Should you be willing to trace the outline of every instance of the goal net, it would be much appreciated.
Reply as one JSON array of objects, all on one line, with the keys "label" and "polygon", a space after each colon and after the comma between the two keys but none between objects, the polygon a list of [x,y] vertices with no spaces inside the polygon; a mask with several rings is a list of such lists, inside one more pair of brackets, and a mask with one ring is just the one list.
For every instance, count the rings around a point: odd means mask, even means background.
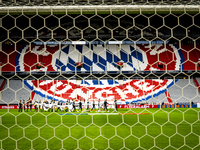
[{"label": "goal net", "polygon": [[104,0],[100,1],[88,0],[0,0],[0,137],[0,149],[64,149],[144,149],[199,149],[199,131],[200,79],[199,75],[200,65],[200,25],[199,2],[190,0],[175,0],[171,1],[165,0],[147,0],[143,1],[131,0]]}]

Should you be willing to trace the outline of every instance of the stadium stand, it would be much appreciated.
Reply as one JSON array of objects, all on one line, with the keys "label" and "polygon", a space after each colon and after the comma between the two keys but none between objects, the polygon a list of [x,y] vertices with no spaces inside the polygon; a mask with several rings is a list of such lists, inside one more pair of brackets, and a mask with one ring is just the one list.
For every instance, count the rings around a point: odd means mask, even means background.
[{"label": "stadium stand", "polygon": [[7,80],[0,79],[0,91],[4,88],[6,81]]},{"label": "stadium stand", "polygon": [[[55,100],[62,100],[66,101],[68,99],[89,99],[92,101],[93,99],[97,100],[100,96],[103,99],[108,99],[108,102],[112,103],[114,98],[118,98],[120,103],[124,103],[123,99],[128,103],[142,103],[153,104],[170,103],[165,93],[167,91],[169,92],[169,96],[173,103],[190,103],[191,101],[195,102],[199,102],[199,94],[198,89],[195,85],[193,80],[180,79],[173,82],[173,80],[149,80],[151,79],[143,81],[139,80],[124,81],[123,87],[120,91],[120,86],[119,81],[107,80],[90,80],[82,81],[79,87],[77,87],[77,82],[72,80],[70,81],[60,80],[56,81],[44,80],[39,81],[39,85],[33,80],[28,80],[23,83],[19,80],[9,80],[9,89],[6,85],[1,92],[2,100],[6,103],[15,104],[18,100],[23,99],[28,100],[30,97],[32,92],[34,92],[32,99],[40,100],[44,100],[48,99],[50,100],[54,97]],[[15,95],[14,91],[17,91]],[[90,90],[90,94],[88,93]]]},{"label": "stadium stand", "polygon": [[[55,92],[48,97],[46,94],[37,92],[34,88],[38,86],[30,81],[40,78],[41,81],[47,81],[53,79],[57,74],[61,75],[60,81],[68,79],[72,84],[74,80],[79,80],[86,81],[88,86],[99,85],[100,79],[104,86],[113,86],[116,84],[121,91],[116,91],[111,88],[112,94],[123,100],[132,98],[129,102],[164,103],[193,101],[198,102],[199,77],[197,73],[200,69],[200,43],[198,38],[200,33],[199,24],[199,15],[194,13],[186,12],[180,15],[176,11],[176,6],[199,4],[199,1],[181,0],[175,0],[169,1],[159,0],[153,1],[147,0],[141,1],[125,0],[127,1],[115,0],[104,0],[100,1],[90,0],[28,0],[11,0],[7,1],[1,0],[0,2],[1,12],[5,12],[1,15],[0,38],[0,71],[2,76],[0,89],[2,100],[11,103],[22,98],[29,99],[32,95],[37,98],[44,99],[50,99],[54,97]],[[143,90],[133,89],[139,93],[140,98],[125,96],[126,83],[121,85],[117,81],[121,78],[129,82],[136,82],[139,77]],[[168,77],[170,82],[166,87],[162,86],[159,92],[153,89],[152,92],[146,93],[142,83],[144,79],[150,86],[154,86],[154,79],[159,77],[159,81],[165,81]],[[30,10],[42,7],[49,12],[47,5],[59,10],[64,6],[68,6],[68,11],[60,14],[54,8],[52,14],[39,13],[35,15],[29,13]],[[149,5],[149,9],[156,11],[150,7],[156,6],[157,13],[150,14],[146,13],[134,14],[128,7],[136,9],[135,5]],[[160,8],[156,5],[162,5],[167,7],[172,4],[174,8],[170,8],[173,13],[167,15],[163,14],[159,14]],[[23,6],[23,12],[20,16],[7,13],[5,14],[7,5],[14,12],[19,7]],[[99,9],[100,6],[108,7],[110,6],[119,8],[119,12],[113,11],[112,15],[106,8],[104,14]],[[92,14],[85,13],[83,9],[89,10],[90,6],[94,6],[94,10],[99,10]],[[77,94],[72,93],[73,90],[65,94],[61,93],[61,97],[72,95],[77,99]],[[74,14],[73,9],[78,7],[81,11],[81,15]],[[187,85],[186,80],[182,80],[186,75],[184,73],[191,75]],[[121,8],[125,3],[127,7],[125,12]],[[172,76],[175,76],[174,81],[170,81]],[[118,62],[124,64],[119,67]],[[13,96],[6,97],[6,93]],[[9,82],[3,78],[11,79]],[[86,84],[75,85],[79,87]],[[25,96],[21,98],[20,92]],[[77,63],[83,64],[77,67]],[[90,77],[93,83],[92,83],[88,80]],[[19,92],[17,88],[23,89]],[[197,10],[194,6],[192,10]],[[24,78],[26,80],[18,81]],[[15,82],[14,78],[18,79]],[[103,92],[104,98],[106,97]]]},{"label": "stadium stand", "polygon": [[[166,48],[161,44],[152,45],[150,48],[149,45],[123,45],[119,46],[115,44],[109,45],[99,47],[95,45],[91,45],[91,49],[86,45],[64,45],[61,47],[63,51],[59,51],[59,45],[48,45],[44,48],[43,46],[39,45],[27,46],[29,45],[23,45],[18,49],[18,53],[14,52],[9,55],[9,59],[3,58],[1,62],[5,63],[2,67],[2,72],[11,71],[20,71],[36,71],[36,63],[41,62],[43,67],[42,67],[41,71],[75,71],[76,67],[76,62],[83,62],[83,67],[78,70],[85,71],[118,71],[121,69],[117,67],[116,63],[121,60],[125,64],[121,71],[132,71],[136,70],[140,71],[163,70],[190,70],[196,70],[198,60],[199,51],[196,49],[192,50],[187,46],[183,46],[183,51],[176,45],[168,44]],[[6,53],[11,52],[13,47],[11,46],[6,48]],[[163,62],[164,67],[158,67],[158,62]],[[1,57],[4,57],[4,53],[1,53]],[[95,67],[92,66],[95,65]]]},{"label": "stadium stand", "polygon": [[193,79],[187,80],[183,79],[179,79],[176,83],[176,85],[173,85],[173,86],[169,88],[169,93],[173,102],[182,103],[190,103],[191,101],[196,102],[200,101],[199,100],[199,94],[198,89],[195,85]]},{"label": "stadium stand", "polygon": [[[7,46],[5,52],[9,54],[9,62],[5,62],[4,53],[0,55],[4,63],[2,67],[2,72],[23,71],[72,71],[87,71],[91,72],[95,71],[100,72],[109,71],[116,72],[121,70],[117,65],[117,62],[121,60],[124,63],[122,71],[160,71],[165,70],[169,71],[190,70],[196,70],[197,66],[199,52],[197,48],[193,49],[191,45],[182,45],[180,49],[176,44],[167,44],[166,48],[161,44],[155,44],[151,46],[143,44],[131,45],[127,44],[117,45],[119,44],[95,45],[76,45],[72,44],[68,45],[58,45],[50,44],[45,47],[42,45],[24,45],[18,46],[18,52],[10,53],[14,51],[13,46]],[[171,103],[171,99],[173,103],[198,102],[199,97],[197,85],[193,79],[187,80],[178,79],[174,85],[167,85],[168,87],[155,92],[154,88],[151,93],[143,94],[146,92],[141,91],[139,98],[131,97],[122,97],[118,96],[119,99],[133,99],[128,102],[135,103]],[[29,99],[34,86],[25,84],[18,80],[9,80],[9,89],[7,86],[3,86],[3,80],[1,81],[2,88],[1,92],[2,100],[7,103],[15,103],[20,99]],[[46,99],[52,99],[54,95],[52,92],[49,97],[45,94],[45,90],[48,91],[48,85],[42,94],[36,90],[34,98],[43,100]],[[66,94],[62,93],[60,97],[64,98],[63,95],[74,95],[70,98],[77,98],[77,96],[73,94],[74,89]],[[116,81],[110,84],[108,79],[103,86],[114,86]],[[83,62],[83,67],[79,68],[75,67],[77,62]],[[94,97],[82,97],[84,93],[77,95],[84,99],[87,98],[93,99]],[[41,68],[37,70],[36,66],[38,62],[42,64]],[[156,62],[163,62],[164,67],[159,67]],[[99,86],[98,83],[87,84],[90,86],[94,85]],[[126,95],[124,90],[126,86],[124,85],[122,95]],[[116,96],[118,91],[111,93]],[[154,84],[148,81],[148,84],[153,86]],[[166,97],[166,91],[168,91],[168,97]],[[58,101],[60,99],[58,94],[57,99]],[[61,89],[55,89],[58,90],[63,90],[61,86]],[[146,90],[144,86],[142,90]],[[138,88],[134,90],[138,92]],[[16,95],[13,91],[17,91]],[[9,97],[5,96],[9,93]],[[58,50],[61,46],[61,51]],[[199,78],[196,78],[198,83]],[[108,99],[108,96],[103,97]],[[73,82],[71,79],[69,82]],[[110,100],[114,98],[113,96]],[[65,99],[69,98],[68,96]]]},{"label": "stadium stand", "polygon": [[19,100],[28,100],[30,97],[30,92],[31,90],[19,80],[9,80],[9,82],[6,82],[6,83],[1,91],[1,99],[0,103],[3,104],[18,104]]},{"label": "stadium stand", "polygon": [[194,81],[196,85],[197,89],[198,87],[199,93],[200,91],[200,78],[195,78]]}]

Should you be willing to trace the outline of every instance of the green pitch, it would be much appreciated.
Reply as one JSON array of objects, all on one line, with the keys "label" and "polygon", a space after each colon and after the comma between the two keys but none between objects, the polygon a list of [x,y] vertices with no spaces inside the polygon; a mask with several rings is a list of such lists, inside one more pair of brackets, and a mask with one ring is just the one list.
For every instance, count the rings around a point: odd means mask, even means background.
[{"label": "green pitch", "polygon": [[24,150],[33,149],[37,150],[42,149],[49,149],[53,150],[64,149],[68,150],[72,149],[81,149],[85,150],[92,149],[115,149],[165,149],[169,150],[174,149],[186,149],[184,150],[193,149],[200,149],[199,140],[200,132],[199,109],[189,108],[191,109],[183,108],[173,109],[168,108],[164,109],[119,109],[120,114],[111,111],[107,113],[98,112],[86,112],[82,114],[74,113],[70,114],[70,113],[65,114],[64,112],[28,112],[21,113],[16,110],[0,110],[0,149],[8,150],[17,149]]}]

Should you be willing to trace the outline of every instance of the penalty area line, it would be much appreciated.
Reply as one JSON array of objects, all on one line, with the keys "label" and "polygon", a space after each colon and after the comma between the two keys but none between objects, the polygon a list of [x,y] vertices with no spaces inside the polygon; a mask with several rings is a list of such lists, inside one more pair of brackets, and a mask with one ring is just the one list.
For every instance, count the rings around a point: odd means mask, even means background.
[{"label": "penalty area line", "polygon": [[151,113],[119,113],[119,115],[149,115]]},{"label": "penalty area line", "polygon": [[151,113],[65,113],[63,114],[58,114],[61,115],[148,115]]},{"label": "penalty area line", "polygon": [[61,115],[88,115],[88,113],[65,113],[63,114],[58,114]]},{"label": "penalty area line", "polygon": [[88,115],[148,115],[151,113],[88,113]]},{"label": "penalty area line", "polygon": [[88,115],[119,115],[119,113],[88,113]]}]

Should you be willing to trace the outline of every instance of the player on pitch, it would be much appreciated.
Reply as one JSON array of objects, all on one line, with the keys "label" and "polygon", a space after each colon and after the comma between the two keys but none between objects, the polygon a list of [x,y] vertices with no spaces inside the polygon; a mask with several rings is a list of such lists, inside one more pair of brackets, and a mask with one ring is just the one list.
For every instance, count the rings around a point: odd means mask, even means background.
[{"label": "player on pitch", "polygon": [[87,101],[87,111],[90,112],[89,107],[89,98]]},{"label": "player on pitch", "polygon": [[22,105],[23,105],[21,100],[20,99],[18,106],[19,107],[18,112],[20,112],[21,111],[22,113],[22,108],[23,110]]},{"label": "player on pitch", "polygon": [[100,98],[98,101],[98,111],[100,112],[101,111],[101,107]]},{"label": "player on pitch", "polygon": [[118,112],[117,103],[117,99],[115,98],[114,102],[115,110],[114,111]]},{"label": "player on pitch", "polygon": [[91,106],[93,106],[91,110],[92,112],[93,108],[96,112],[95,104],[95,100],[93,100],[93,105]]},{"label": "player on pitch", "polygon": [[32,100],[31,99],[29,100],[30,112],[32,111]]},{"label": "player on pitch", "polygon": [[80,98],[79,105],[79,111],[81,108],[81,113],[82,111],[82,103]]},{"label": "player on pitch", "polygon": [[76,112],[75,100],[73,100],[72,103],[73,107],[73,111]]},{"label": "player on pitch", "polygon": [[25,112],[25,106],[26,104],[24,99],[22,104],[23,108],[23,112]]},{"label": "player on pitch", "polygon": [[109,112],[108,107],[107,109],[107,105],[108,103],[106,99],[104,102],[104,107],[103,111],[107,110],[105,111]]}]

